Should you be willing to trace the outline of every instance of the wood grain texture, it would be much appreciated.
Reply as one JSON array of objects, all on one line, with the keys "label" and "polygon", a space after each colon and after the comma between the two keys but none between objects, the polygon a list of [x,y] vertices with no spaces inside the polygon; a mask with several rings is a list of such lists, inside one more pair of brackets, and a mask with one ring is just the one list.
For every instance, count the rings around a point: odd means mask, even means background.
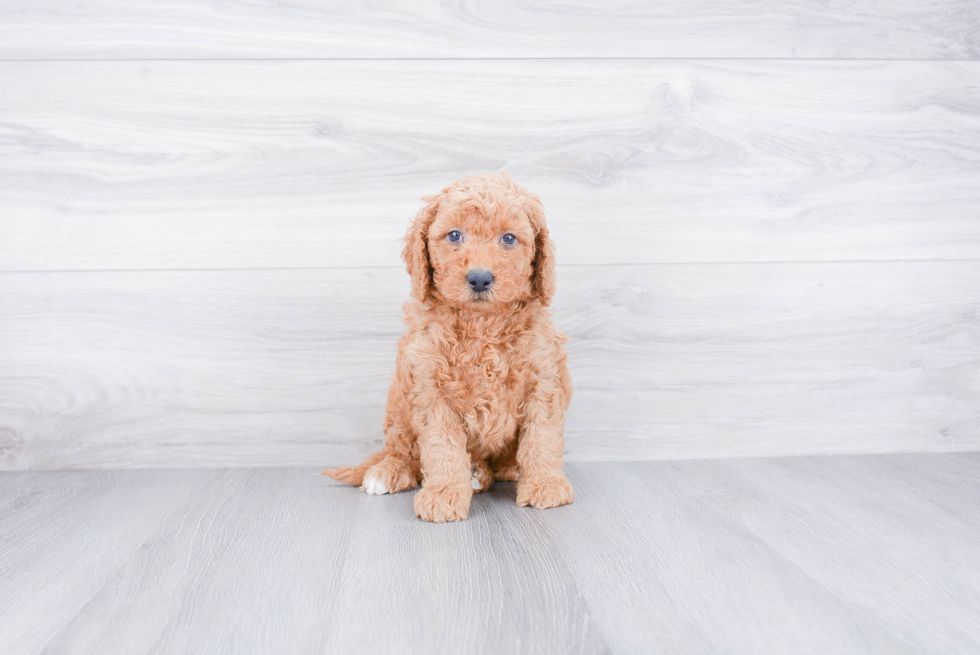
[{"label": "wood grain texture", "polygon": [[980,584],[980,518],[971,502],[980,495],[979,456],[972,454],[569,464],[567,472],[577,491],[575,504],[543,512],[515,506],[514,485],[499,483],[474,499],[469,522],[439,525],[423,524],[412,516],[411,493],[376,498],[297,468],[180,471],[82,471],[0,475],[0,525],[4,556],[0,561],[0,648],[11,655],[47,652],[72,653],[439,653],[939,653],[976,651],[980,646],[976,609]]},{"label": "wood grain texture", "polygon": [[[575,467],[576,501],[565,517],[544,517],[581,591],[594,603],[595,619],[609,638],[612,652],[651,653],[825,653],[914,652],[896,635],[816,583],[768,544],[741,525],[738,516],[723,504],[728,493],[781,528],[780,516],[745,490],[705,488],[692,489],[688,474],[700,481],[701,470],[713,462],[686,462],[649,464],[582,464]],[[848,571],[874,560],[873,556],[846,563]],[[724,472],[739,464],[725,460],[716,467]],[[792,507],[801,500],[794,493],[785,499],[785,505]],[[763,460],[758,468],[765,472],[775,464]],[[832,473],[837,460],[824,460]]]},{"label": "wood grain texture", "polygon": [[[614,652],[837,653],[972,652],[980,648],[977,585],[980,581],[978,513],[964,508],[980,489],[977,454],[941,456],[918,454],[893,456],[724,460],[642,464],[576,464],[572,480],[581,491],[565,516],[545,515],[546,523]],[[957,497],[961,508],[953,511],[930,502],[930,496]]]},{"label": "wood grain texture", "polygon": [[108,585],[122,565],[147,546],[147,539],[166,516],[176,507],[186,502],[194,491],[202,491],[198,483],[214,475],[208,471],[170,471],[166,473],[135,471],[107,471],[94,475],[82,472],[64,472],[52,478],[16,479],[21,486],[4,486],[0,494],[0,610],[0,651],[11,654],[40,652],[40,648]]},{"label": "wood grain texture", "polygon": [[[350,593],[324,630],[328,636],[324,653],[387,652],[403,649],[419,653],[563,653],[576,654],[609,652],[602,635],[564,562],[557,556],[553,541],[538,512],[520,512],[513,485],[500,485],[496,491],[475,496],[471,506],[471,520],[438,533],[414,517],[411,492],[393,496],[387,508],[369,501],[349,532],[347,564],[336,584]],[[347,496],[356,491],[349,488],[338,491]]]},{"label": "wood grain texture", "polygon": [[[554,323],[572,337],[568,350],[575,391],[567,423],[567,459],[661,459],[756,455],[964,450],[980,447],[980,262],[877,262],[836,264],[740,264],[595,267],[560,267]],[[380,446],[384,402],[401,327],[399,305],[407,296],[408,280],[401,268],[304,270],[62,273],[6,273],[0,278],[0,466],[5,469],[124,467],[323,465],[353,463]]]},{"label": "wood grain texture", "polygon": [[473,172],[504,169],[542,196],[564,264],[796,261],[976,259],[980,248],[980,62],[662,61],[347,61],[189,62],[6,62],[0,69],[0,194],[0,270],[84,270],[388,266],[398,262],[398,243],[421,197]]},{"label": "wood grain texture", "polygon": [[[943,477],[943,484],[936,485],[909,474],[909,466],[943,476],[943,468],[974,471],[969,483],[960,477],[966,503],[975,497],[980,477],[977,473],[978,456],[972,454],[936,469],[910,456],[896,458],[897,467],[887,458],[843,458],[832,467],[815,458],[788,459],[770,467],[751,460],[728,467],[708,463],[698,475],[686,470],[683,474],[701,494],[710,489],[718,504],[761,540],[784,556],[793,566],[859,612],[901,635],[910,651],[972,652],[980,648],[980,594],[977,537],[963,528],[976,524],[978,513],[945,508],[927,498],[930,492],[956,489],[956,476]],[[880,539],[897,525],[902,526],[900,537]],[[929,627],[930,636],[918,634],[908,626]],[[879,564],[875,567],[853,565],[874,558]],[[955,605],[943,606],[950,596],[959,599]],[[908,517],[933,517],[920,523]]]},{"label": "wood grain texture", "polygon": [[329,621],[347,604],[338,583],[352,554],[349,550],[350,531],[363,512],[362,499],[349,497],[338,503],[337,492],[317,483],[312,471],[240,469],[208,472],[208,479],[179,508],[165,516],[130,559],[116,569],[100,591],[63,628],[47,638],[45,647],[55,652],[307,653],[329,633]]},{"label": "wood grain texture", "polygon": [[6,2],[0,10],[0,59],[296,58],[666,57],[671,58],[977,58],[980,52],[980,8],[968,0],[843,2],[748,0],[734,4],[713,0],[642,3],[626,0],[599,3],[565,2],[536,3],[467,1],[414,3],[382,2],[333,4],[324,2],[259,3],[132,2],[105,0],[80,4],[61,0],[29,1]]}]

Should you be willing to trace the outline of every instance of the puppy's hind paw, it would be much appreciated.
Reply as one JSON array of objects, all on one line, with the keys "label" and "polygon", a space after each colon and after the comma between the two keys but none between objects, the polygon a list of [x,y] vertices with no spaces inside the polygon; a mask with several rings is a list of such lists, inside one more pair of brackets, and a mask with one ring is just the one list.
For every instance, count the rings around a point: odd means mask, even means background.
[{"label": "puppy's hind paw", "polygon": [[380,476],[375,476],[370,472],[364,476],[362,487],[367,494],[372,495],[383,495],[389,493],[389,490],[387,486],[380,478]]},{"label": "puppy's hind paw", "polygon": [[494,479],[500,481],[518,481],[520,478],[519,469],[517,464],[511,464],[494,471]]},{"label": "puppy's hind paw", "polygon": [[418,486],[417,472],[412,466],[412,462],[390,455],[368,469],[364,477],[362,487],[366,493],[373,495],[393,494]]},{"label": "puppy's hind paw", "polygon": [[489,466],[486,461],[480,461],[472,464],[471,475],[471,485],[475,493],[480,493],[488,490],[493,482],[493,474]]}]

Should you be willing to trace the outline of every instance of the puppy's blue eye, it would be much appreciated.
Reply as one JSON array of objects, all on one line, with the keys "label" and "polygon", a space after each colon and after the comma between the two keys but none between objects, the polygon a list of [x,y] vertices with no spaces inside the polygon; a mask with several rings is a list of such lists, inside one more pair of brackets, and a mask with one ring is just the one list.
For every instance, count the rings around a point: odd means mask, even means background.
[{"label": "puppy's blue eye", "polygon": [[462,240],[462,236],[461,232],[455,230],[448,233],[447,237],[450,242],[454,243],[458,243]]},{"label": "puppy's blue eye", "polygon": [[501,243],[506,246],[512,246],[516,244],[517,238],[512,234],[508,233],[501,236]]}]

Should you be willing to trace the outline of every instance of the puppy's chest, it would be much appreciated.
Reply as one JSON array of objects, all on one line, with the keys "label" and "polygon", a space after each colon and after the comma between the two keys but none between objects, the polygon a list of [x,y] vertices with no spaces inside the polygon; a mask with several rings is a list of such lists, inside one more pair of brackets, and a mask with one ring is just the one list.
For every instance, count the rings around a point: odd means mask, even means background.
[{"label": "puppy's chest", "polygon": [[455,392],[451,402],[461,414],[474,416],[488,413],[514,415],[517,411],[518,398],[523,397],[524,377],[515,349],[511,346],[475,338],[459,342],[450,357],[450,371]]}]

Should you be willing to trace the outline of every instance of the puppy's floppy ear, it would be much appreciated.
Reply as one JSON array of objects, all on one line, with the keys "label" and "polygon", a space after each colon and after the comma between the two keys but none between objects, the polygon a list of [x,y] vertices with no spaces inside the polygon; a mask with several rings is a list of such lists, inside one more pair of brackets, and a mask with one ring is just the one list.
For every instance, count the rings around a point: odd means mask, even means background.
[{"label": "puppy's floppy ear", "polygon": [[432,274],[428,252],[428,231],[437,213],[444,194],[439,194],[422,197],[427,204],[417,213],[406,234],[402,255],[411,279],[411,296],[422,303],[431,298]]},{"label": "puppy's floppy ear", "polygon": [[545,222],[543,206],[538,196],[532,193],[528,193],[526,211],[531,224],[535,231],[535,255],[533,263],[532,285],[535,295],[543,306],[549,306],[555,292],[555,249]]}]

